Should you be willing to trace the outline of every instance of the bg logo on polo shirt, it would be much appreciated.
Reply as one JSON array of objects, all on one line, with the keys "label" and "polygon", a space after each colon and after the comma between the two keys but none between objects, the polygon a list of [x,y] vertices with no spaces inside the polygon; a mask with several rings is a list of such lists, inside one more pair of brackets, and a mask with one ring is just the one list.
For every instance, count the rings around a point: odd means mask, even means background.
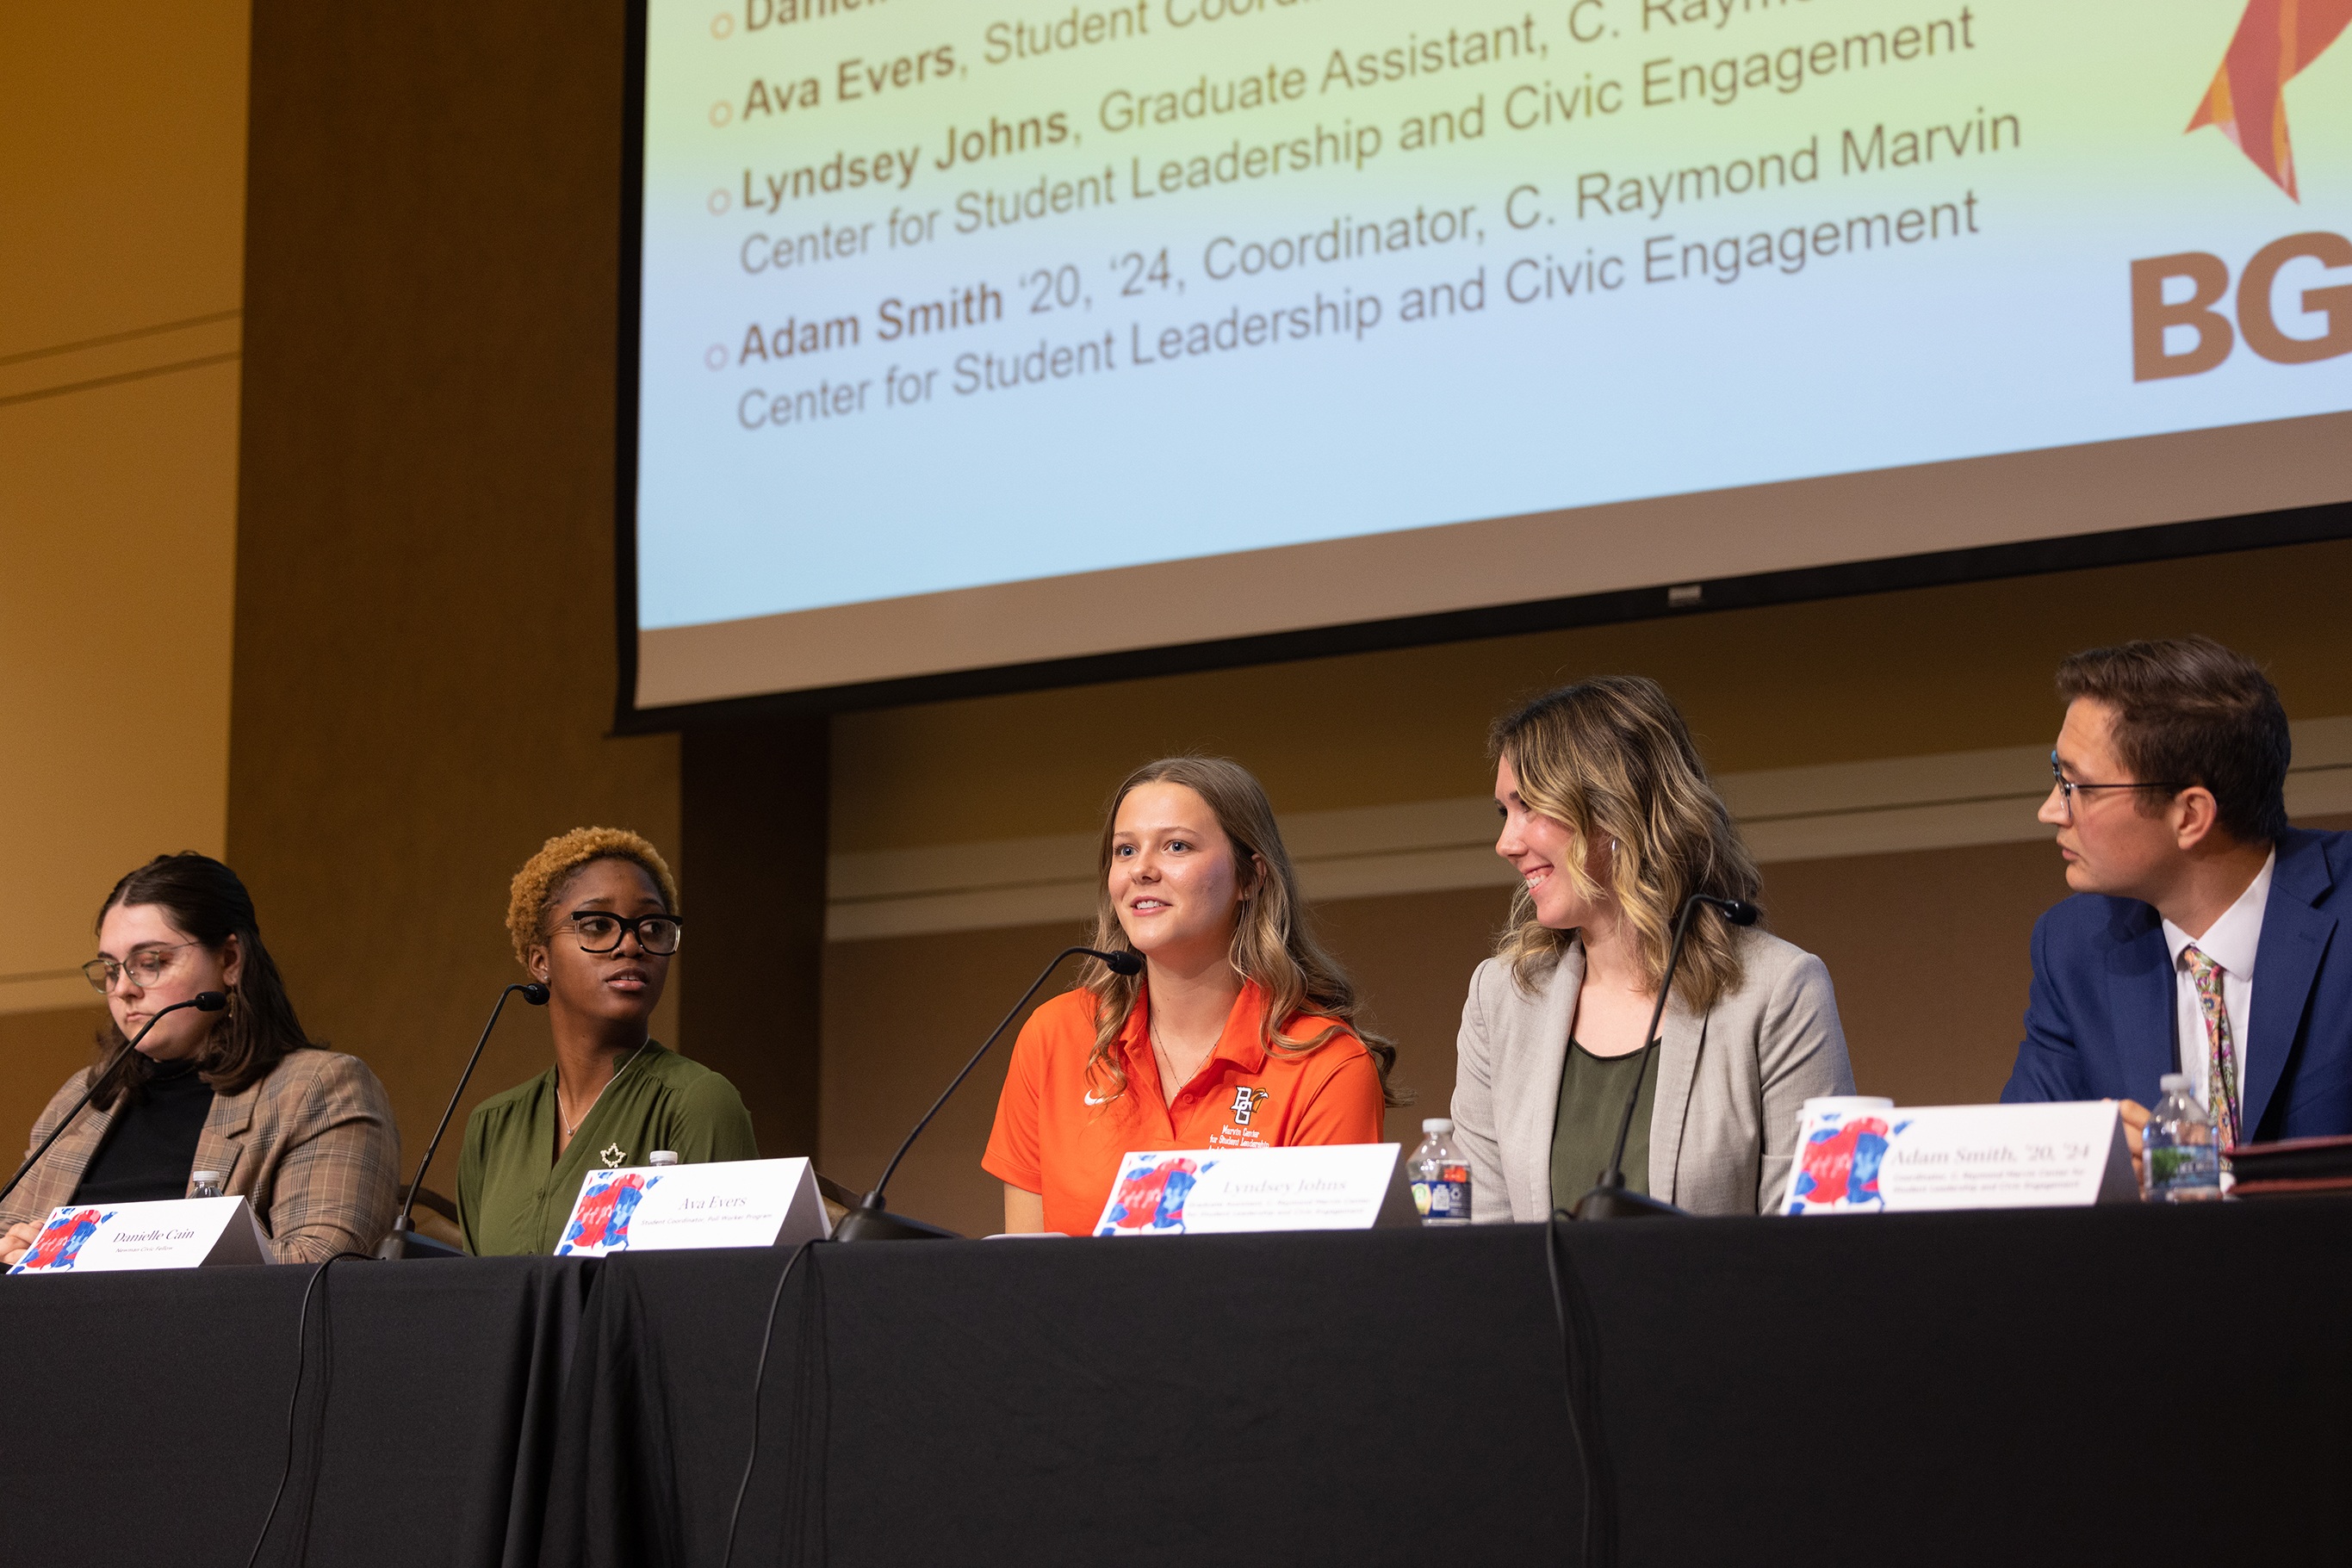
[{"label": "bg logo on polo shirt", "polygon": [[1261,1088],[1244,1086],[1237,1088],[1231,1110],[1232,1118],[1236,1125],[1245,1127],[1249,1125],[1255,1108],[1268,1097],[1268,1092]]}]

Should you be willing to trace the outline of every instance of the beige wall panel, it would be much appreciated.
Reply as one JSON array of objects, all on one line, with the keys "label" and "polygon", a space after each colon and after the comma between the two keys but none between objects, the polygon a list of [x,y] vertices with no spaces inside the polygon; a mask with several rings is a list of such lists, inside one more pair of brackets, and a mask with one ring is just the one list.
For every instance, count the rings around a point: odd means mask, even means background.
[{"label": "beige wall panel", "polygon": [[59,1086],[90,1061],[97,1032],[105,1020],[101,1008],[93,1006],[0,1014],[0,1061],[7,1069],[0,1076],[0,1161],[6,1163],[0,1180],[11,1174],[30,1146],[29,1134],[36,1118]]},{"label": "beige wall panel", "polygon": [[0,224],[0,357],[234,308],[240,300],[249,5],[243,0],[115,0],[103,5],[20,4],[0,7],[0,188],[6,191],[6,221]]},{"label": "beige wall panel", "polygon": [[[822,1101],[818,1169],[860,1192],[878,1178],[893,1150],[1052,954],[1088,935],[1074,926],[1050,925],[826,945],[824,978]],[[891,1180],[889,1207],[975,1237],[1002,1230],[1001,1185],[979,1168],[1021,1019],[1016,1021],[931,1124]],[[1040,998],[1066,988],[1076,961]]]},{"label": "beige wall panel", "polygon": [[70,967],[90,956],[89,917],[115,876],[160,850],[223,848],[226,816],[247,25],[244,0],[133,0],[114,6],[0,6],[0,799],[22,844],[0,886],[0,1014],[82,1008],[91,995]]},{"label": "beige wall panel", "polygon": [[1155,754],[1197,747],[1234,755],[1257,770],[1285,813],[1459,797],[1486,788],[1484,727],[1516,697],[1588,674],[1627,671],[1657,677],[1686,709],[1713,769],[1737,771],[2036,743],[2055,735],[2052,669],[2068,651],[2106,641],[2202,630],[2268,661],[2295,717],[2352,713],[2352,658],[2345,655],[2343,605],[2352,599],[2352,541],[2322,544],[1688,617],[846,715],[835,722],[833,849],[838,852],[1089,831],[1122,773]]},{"label": "beige wall panel", "polygon": [[0,407],[0,798],[21,834],[0,902],[0,1011],[79,1006],[91,994],[73,968],[95,952],[90,922],[115,878],[153,854],[186,849],[222,852],[227,801],[237,382],[233,363]]}]

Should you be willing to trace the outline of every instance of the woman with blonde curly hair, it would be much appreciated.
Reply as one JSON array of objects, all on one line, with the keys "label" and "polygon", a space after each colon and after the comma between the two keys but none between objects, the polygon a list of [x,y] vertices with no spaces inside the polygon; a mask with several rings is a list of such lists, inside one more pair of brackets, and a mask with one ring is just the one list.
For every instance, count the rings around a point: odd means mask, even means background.
[{"label": "woman with blonde curly hair", "polygon": [[1606,1168],[1629,1093],[1640,1096],[1622,1165],[1627,1187],[1701,1214],[1755,1214],[1771,1208],[1786,1186],[1803,1099],[1853,1092],[1832,985],[1822,960],[1761,931],[1732,925],[1706,905],[1695,914],[1654,1051],[1644,1051],[1677,917],[1692,894],[1752,903],[1760,879],[1674,704],[1652,680],[1603,676],[1550,692],[1496,722],[1491,738],[1501,831],[1495,847],[1522,880],[1511,925],[1473,977],[1460,1030],[1453,1120],[1472,1170],[1474,1219],[1538,1221],[1575,1204]]},{"label": "woman with blonde curly hair", "polygon": [[1122,1153],[1148,1150],[1378,1142],[1394,1047],[1356,1028],[1354,986],[1310,935],[1297,880],[1263,788],[1244,768],[1225,759],[1184,756],[1151,763],[1129,775],[1115,793],[1101,832],[1096,947],[1141,955],[1143,973],[1126,977],[1091,962],[1078,988],[1037,1008],[1018,1038],[982,1167],[1004,1182],[1007,1231],[1087,1234],[1106,1204]]},{"label": "woman with blonde curly hair", "polygon": [[583,1178],[594,1169],[641,1164],[656,1150],[673,1151],[686,1163],[757,1158],[751,1118],[736,1090],[723,1076],[665,1049],[649,1038],[649,1025],[683,935],[677,887],[669,868],[652,844],[632,831],[584,827],[549,840],[513,878],[507,925],[517,958],[536,982],[545,985],[556,1061],[548,1071],[478,1105],[468,1121],[459,1168],[457,1203],[467,1249],[478,1255],[553,1252]]}]

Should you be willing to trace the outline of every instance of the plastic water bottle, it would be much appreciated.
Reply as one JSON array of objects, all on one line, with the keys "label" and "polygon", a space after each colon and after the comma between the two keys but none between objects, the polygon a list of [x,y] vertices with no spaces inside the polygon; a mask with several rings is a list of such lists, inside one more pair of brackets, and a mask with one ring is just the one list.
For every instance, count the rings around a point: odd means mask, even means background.
[{"label": "plastic water bottle", "polygon": [[2184,1073],[2165,1074],[2159,1082],[2164,1093],[2143,1131],[2143,1164],[2146,1197],[2150,1201],[2175,1202],[2216,1199],[2221,1197],[2220,1156],[2211,1123],[2189,1092],[2189,1078]]},{"label": "plastic water bottle", "polygon": [[1408,1175],[1414,1204],[1425,1226],[1467,1225],[1471,1222],[1472,1180],[1466,1159],[1456,1151],[1448,1137],[1454,1126],[1450,1119],[1432,1118],[1422,1123],[1424,1137],[1408,1159]]},{"label": "plastic water bottle", "polygon": [[678,1155],[673,1151],[658,1150],[651,1153],[648,1156],[648,1166],[654,1167],[663,1167],[677,1166],[680,1162]]},{"label": "plastic water bottle", "polygon": [[190,1198],[217,1198],[224,1196],[222,1173],[212,1171],[192,1172]]}]

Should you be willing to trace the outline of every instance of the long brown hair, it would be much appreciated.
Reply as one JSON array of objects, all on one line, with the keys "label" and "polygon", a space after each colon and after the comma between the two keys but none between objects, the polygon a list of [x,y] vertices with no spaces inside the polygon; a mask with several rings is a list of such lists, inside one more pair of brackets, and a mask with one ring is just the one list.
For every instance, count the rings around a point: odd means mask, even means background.
[{"label": "long brown hair", "polygon": [[[1097,866],[1097,915],[1094,946],[1108,951],[1131,951],[1108,889],[1118,809],[1134,790],[1148,784],[1168,782],[1190,789],[1207,804],[1231,845],[1237,871],[1244,879],[1255,856],[1266,872],[1238,916],[1229,953],[1234,969],[1267,993],[1260,1041],[1267,1050],[1303,1055],[1349,1031],[1361,1040],[1375,1061],[1387,1105],[1407,1103],[1408,1094],[1390,1082],[1397,1051],[1391,1041],[1357,1025],[1358,993],[1343,968],[1317,941],[1269,801],[1256,778],[1236,762],[1219,758],[1183,756],[1159,759],[1135,770],[1118,786],[1104,816]],[[1122,976],[1090,959],[1080,982],[1097,999],[1095,1040],[1087,1073],[1115,1099],[1127,1092],[1127,1075],[1115,1046],[1146,986],[1144,975]],[[1310,1039],[1295,1039],[1284,1031],[1299,1016],[1335,1020]]]},{"label": "long brown hair", "polygon": [[[1754,903],[1761,887],[1759,872],[1707,774],[1682,715],[1657,683],[1639,676],[1603,676],[1553,690],[1496,721],[1490,736],[1490,756],[1510,762],[1527,807],[1567,827],[1572,838],[1565,862],[1555,869],[1587,900],[1604,893],[1584,867],[1588,842],[1612,841],[1609,893],[1633,923],[1652,988],[1664,977],[1675,919],[1693,893]],[[1703,1013],[1741,978],[1738,937],[1727,924],[1701,914],[1690,926],[1675,990],[1690,1011]],[[1523,885],[1496,950],[1528,990],[1576,935],[1543,926]]]},{"label": "long brown hair", "polygon": [[[218,956],[234,936],[242,957],[237,981],[229,989],[229,1009],[215,1019],[194,1058],[201,1076],[217,1093],[236,1093],[265,1078],[289,1051],[314,1046],[304,1032],[260,934],[250,894],[236,873],[222,862],[192,851],[157,857],[121,879],[101,906],[93,928],[101,928],[108,911],[122,905],[152,905],[163,910],[175,928]],[[153,1074],[154,1063],[135,1051],[100,1086],[92,1102],[100,1111],[110,1111],[126,1092],[135,1096]],[[110,1014],[108,1024],[98,1035],[91,1070],[96,1074],[127,1041]]]}]

